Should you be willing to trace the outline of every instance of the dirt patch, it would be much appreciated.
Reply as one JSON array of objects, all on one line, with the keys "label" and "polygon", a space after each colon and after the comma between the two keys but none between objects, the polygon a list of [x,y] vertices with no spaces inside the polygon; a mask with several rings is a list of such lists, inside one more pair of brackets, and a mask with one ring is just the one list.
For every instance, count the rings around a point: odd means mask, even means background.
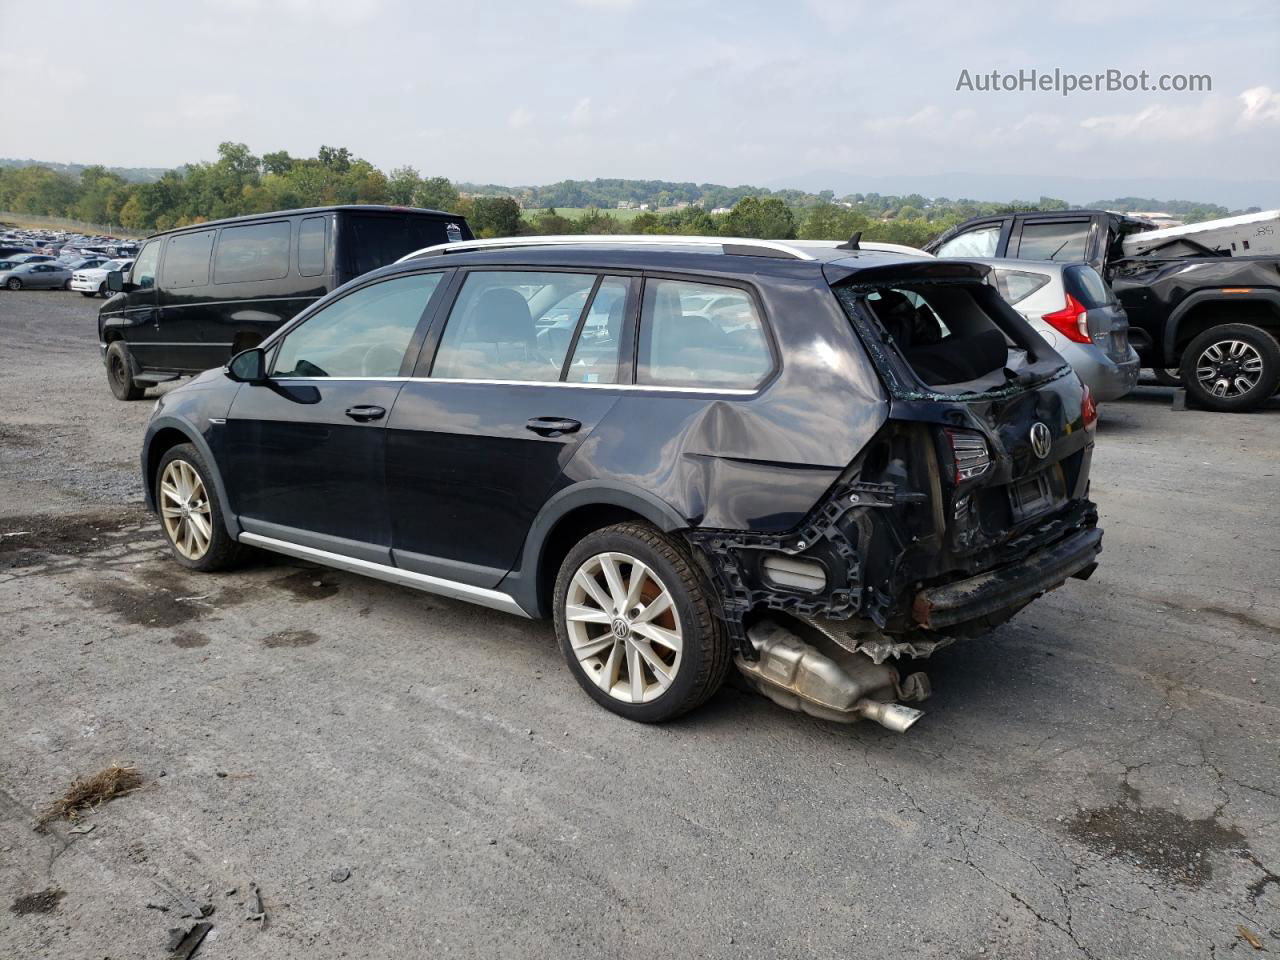
[{"label": "dirt patch", "polygon": [[190,630],[184,630],[175,634],[171,640],[173,645],[183,649],[197,648],[206,646],[211,642],[208,637],[196,631]]},{"label": "dirt patch", "polygon": [[32,447],[36,445],[36,440],[32,433],[33,429],[38,430],[42,428],[26,428],[20,429],[0,424],[0,447],[10,447],[21,448]]},{"label": "dirt patch", "polygon": [[117,541],[159,538],[160,533],[151,515],[138,505],[123,505],[110,511],[60,516],[38,515],[0,519],[0,570],[33,565],[52,557],[79,557]]},{"label": "dirt patch", "polygon": [[1166,882],[1197,888],[1203,887],[1213,876],[1212,855],[1225,852],[1247,853],[1249,848],[1245,837],[1238,829],[1221,825],[1215,817],[1190,819],[1176,812],[1156,807],[1143,807],[1135,802],[1139,791],[1128,789],[1130,801],[1104,808],[1082,811],[1068,822],[1068,833],[1106,858],[1126,861],[1156,875]]},{"label": "dirt patch", "polygon": [[339,590],[338,584],[332,582],[328,573],[318,569],[304,569],[274,581],[272,585],[280,588],[291,594],[298,601],[311,601],[324,599],[334,596]]},{"label": "dirt patch", "polygon": [[309,630],[282,630],[262,638],[263,645],[269,648],[294,647],[300,647],[312,645],[318,642],[320,638],[317,634]]},{"label": "dirt patch", "polygon": [[134,767],[112,764],[91,777],[75,780],[62,796],[52,803],[42,816],[40,823],[47,823],[57,818],[76,819],[81,811],[94,808],[114,798],[126,795],[141,786],[142,778]]},{"label": "dirt patch", "polygon": [[222,608],[240,603],[246,598],[237,591],[216,590],[218,578],[211,576],[193,576],[176,563],[163,560],[138,570],[135,580],[111,579],[98,582],[86,590],[84,595],[96,608],[134,625],[157,628],[171,628],[204,618]]},{"label": "dirt patch", "polygon": [[10,907],[11,912],[22,915],[50,913],[56,908],[60,900],[66,896],[65,891],[55,888],[48,889],[18,897]]}]

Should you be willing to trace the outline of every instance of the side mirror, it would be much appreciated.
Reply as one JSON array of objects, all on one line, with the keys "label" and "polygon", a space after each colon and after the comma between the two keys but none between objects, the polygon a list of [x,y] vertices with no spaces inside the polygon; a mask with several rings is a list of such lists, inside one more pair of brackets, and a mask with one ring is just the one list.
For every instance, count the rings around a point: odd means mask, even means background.
[{"label": "side mirror", "polygon": [[115,293],[122,292],[126,289],[122,271],[115,270],[107,273],[106,281],[108,290]]},{"label": "side mirror", "polygon": [[231,359],[226,368],[228,375],[233,381],[254,384],[264,383],[267,379],[265,366],[266,362],[265,351],[258,346],[241,352]]}]

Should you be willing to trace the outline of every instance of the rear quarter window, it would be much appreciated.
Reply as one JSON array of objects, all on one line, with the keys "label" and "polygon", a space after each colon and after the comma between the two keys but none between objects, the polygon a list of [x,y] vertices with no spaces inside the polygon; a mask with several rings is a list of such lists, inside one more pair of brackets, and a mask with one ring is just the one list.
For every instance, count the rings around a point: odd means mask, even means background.
[{"label": "rear quarter window", "polygon": [[773,359],[762,318],[752,296],[746,290],[712,284],[649,278],[644,285],[636,382],[641,385],[736,389],[752,389],[761,385],[773,368]]},{"label": "rear quarter window", "polygon": [[995,269],[996,285],[1002,296],[1010,305],[1015,304],[1029,296],[1037,290],[1049,283],[1049,276],[1037,272]]}]

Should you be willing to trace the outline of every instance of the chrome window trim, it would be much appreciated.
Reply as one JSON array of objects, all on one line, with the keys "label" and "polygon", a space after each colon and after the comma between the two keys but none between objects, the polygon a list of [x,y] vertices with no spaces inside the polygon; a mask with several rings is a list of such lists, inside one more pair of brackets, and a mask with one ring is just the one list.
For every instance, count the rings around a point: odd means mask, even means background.
[{"label": "chrome window trim", "polygon": [[617,384],[556,381],[534,381],[423,377],[272,377],[272,382],[309,383],[342,382],[404,382],[471,384],[480,384],[506,386],[527,386],[627,391],[684,393],[738,396],[753,396],[760,393],[762,389],[670,386],[652,386],[640,384]]},{"label": "chrome window trim", "polygon": [[392,583],[455,599],[463,600],[503,612],[527,618],[531,617],[509,594],[493,589],[483,588],[348,556],[248,532],[241,532],[237,541],[264,549]]}]

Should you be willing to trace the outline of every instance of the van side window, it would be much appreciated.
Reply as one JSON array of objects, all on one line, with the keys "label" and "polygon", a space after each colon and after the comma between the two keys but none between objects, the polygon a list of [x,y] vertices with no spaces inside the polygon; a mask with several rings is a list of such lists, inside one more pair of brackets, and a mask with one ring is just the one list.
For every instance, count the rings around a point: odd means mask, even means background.
[{"label": "van side window", "polygon": [[772,359],[761,318],[748,292],[737,288],[681,281],[648,279],[644,287],[636,384],[720,388],[752,388],[758,386],[772,369]]},{"label": "van side window", "polygon": [[284,221],[223,228],[219,237],[214,260],[214,283],[225,283],[281,279],[289,273],[290,222]]},{"label": "van side window", "polygon": [[406,351],[441,277],[439,272],[397,277],[358,289],[314,313],[286,335],[274,361],[272,376],[288,378],[340,377],[345,378],[397,377]]},{"label": "van side window", "polygon": [[175,235],[168,240],[163,264],[162,286],[167,289],[206,285],[209,281],[209,265],[215,232],[211,230],[197,233]]},{"label": "van side window", "polygon": [[130,282],[140,289],[154,288],[160,249],[161,240],[155,240],[145,244],[134,263],[130,277]]},{"label": "van side window", "polygon": [[323,275],[325,269],[328,232],[328,220],[322,216],[303,219],[300,226],[298,245],[298,269],[301,276],[310,277]]}]

